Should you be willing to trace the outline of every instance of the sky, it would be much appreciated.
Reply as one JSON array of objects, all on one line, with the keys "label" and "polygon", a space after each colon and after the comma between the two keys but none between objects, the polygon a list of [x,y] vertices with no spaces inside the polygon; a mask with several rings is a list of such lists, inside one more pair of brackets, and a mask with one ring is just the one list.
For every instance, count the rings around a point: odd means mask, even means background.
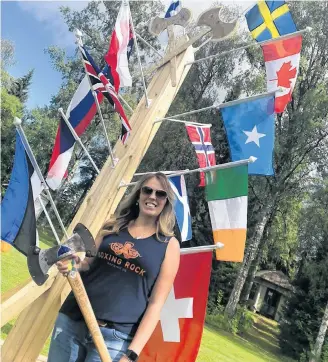
[{"label": "sky", "polygon": [[[52,96],[56,94],[61,84],[61,74],[53,68],[49,55],[45,53],[45,49],[53,45],[59,46],[65,49],[68,55],[73,55],[75,50],[75,36],[69,30],[62,18],[59,7],[65,5],[77,10],[81,10],[87,5],[87,1],[28,1],[24,0],[18,1],[6,1],[1,1],[1,38],[11,40],[15,47],[15,59],[16,63],[8,69],[8,72],[15,77],[19,77],[25,75],[30,69],[34,69],[34,73],[27,103],[27,108],[31,109],[37,106],[41,106],[49,104]],[[182,5],[191,9],[195,20],[200,13],[210,8],[214,1],[212,0],[185,0]],[[244,10],[256,2],[253,1],[246,1],[230,0],[223,3],[241,5]],[[167,6],[172,1],[168,0],[162,2]]]}]

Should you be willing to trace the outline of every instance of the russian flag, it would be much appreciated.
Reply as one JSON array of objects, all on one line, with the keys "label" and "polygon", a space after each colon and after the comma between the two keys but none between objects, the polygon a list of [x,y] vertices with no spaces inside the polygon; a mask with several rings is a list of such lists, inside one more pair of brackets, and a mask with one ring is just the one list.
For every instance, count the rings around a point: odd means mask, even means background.
[{"label": "russian flag", "polygon": [[181,236],[182,241],[186,241],[192,239],[191,219],[190,210],[188,201],[188,197],[186,187],[184,176],[182,175],[178,176],[170,177],[169,180],[170,183],[175,195],[174,209]]},{"label": "russian flag", "polygon": [[127,1],[123,0],[120,8],[111,39],[109,49],[104,58],[109,66],[111,75],[109,78],[114,87],[116,92],[118,93],[120,87],[132,86],[132,78],[129,71],[128,64],[128,60],[132,50],[133,44],[133,36],[130,25],[130,9]]},{"label": "russian flag", "polygon": [[[74,148],[75,140],[69,129],[63,119],[61,119],[58,128],[53,151],[49,166],[48,174],[46,180],[49,187],[53,190],[58,189],[62,181],[67,175],[67,170]],[[95,115],[97,110],[93,95],[86,75],[81,82],[72,99],[67,109],[66,116],[78,136],[81,136],[88,126]],[[103,95],[100,91],[97,95],[99,103],[101,103],[103,99]]]}]

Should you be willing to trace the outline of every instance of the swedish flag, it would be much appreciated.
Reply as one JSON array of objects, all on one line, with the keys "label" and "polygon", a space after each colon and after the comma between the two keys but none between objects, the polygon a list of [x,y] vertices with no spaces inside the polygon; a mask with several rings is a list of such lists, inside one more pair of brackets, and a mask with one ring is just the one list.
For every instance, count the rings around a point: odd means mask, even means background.
[{"label": "swedish flag", "polygon": [[259,42],[271,39],[297,31],[295,24],[289,11],[288,5],[283,1],[267,1],[261,0],[245,14],[249,30],[254,38]]}]

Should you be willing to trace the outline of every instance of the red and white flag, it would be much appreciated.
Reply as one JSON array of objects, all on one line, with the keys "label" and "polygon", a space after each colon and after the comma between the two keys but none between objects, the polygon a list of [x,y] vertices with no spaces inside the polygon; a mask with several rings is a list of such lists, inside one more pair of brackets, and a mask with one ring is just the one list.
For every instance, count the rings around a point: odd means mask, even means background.
[{"label": "red and white flag", "polygon": [[275,112],[280,113],[284,111],[287,105],[292,100],[292,94],[296,81],[298,72],[302,42],[302,38],[301,34],[285,40],[282,40],[267,44],[262,46],[267,74],[267,87],[268,91],[280,90],[276,92],[275,99]]},{"label": "red and white flag", "polygon": [[132,33],[130,27],[130,10],[128,2],[129,1],[123,0],[118,15],[108,51],[105,55],[105,59],[110,69],[113,80],[113,84],[116,91],[118,93],[119,87],[132,85],[132,80],[128,66],[128,59],[133,42]]},{"label": "red and white flag", "polygon": [[192,362],[196,360],[200,345],[204,324],[212,262],[212,251],[181,255],[180,266],[176,278],[174,282],[174,286],[167,299],[161,313],[161,319],[151,337],[143,350],[139,359],[140,362]]}]

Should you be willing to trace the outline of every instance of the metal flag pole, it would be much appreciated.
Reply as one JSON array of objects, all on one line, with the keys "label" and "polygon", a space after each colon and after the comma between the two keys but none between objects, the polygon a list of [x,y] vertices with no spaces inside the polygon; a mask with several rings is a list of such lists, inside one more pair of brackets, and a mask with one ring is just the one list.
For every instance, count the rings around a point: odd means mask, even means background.
[{"label": "metal flag pole", "polygon": [[58,221],[66,237],[69,238],[68,234],[65,227],[59,214],[48,187],[43,176],[36,160],[28,142],[24,132],[21,125],[22,121],[19,118],[15,117],[14,120],[14,124],[20,136],[25,149],[32,164],[40,180],[43,187],[46,192]]},{"label": "metal flag pole", "polygon": [[[129,12],[131,27],[135,43],[137,56],[140,70],[141,74],[144,91],[146,102],[147,109],[149,106],[150,108],[150,101],[148,97],[146,85],[144,75],[140,57],[139,49],[137,39],[136,33],[134,28],[133,21],[130,9],[130,6],[129,8]],[[128,0],[126,0],[127,2],[127,3],[129,7],[129,3]]]},{"label": "metal flag pole", "polygon": [[156,50],[153,46],[137,33],[136,34],[136,35],[141,42],[142,42],[155,52],[160,58],[163,58],[163,55]]},{"label": "metal flag pole", "polygon": [[[93,90],[92,86],[87,70],[85,63],[83,59],[81,51],[80,50],[83,66],[89,83],[90,89],[94,98],[99,116],[100,116],[102,126],[104,131],[107,144],[112,163],[112,167],[114,168],[116,163],[115,164],[115,160],[112,149],[109,139],[105,124],[98,100],[96,92]],[[78,45],[83,47],[82,34],[82,33],[79,29],[75,29],[75,33]]]},{"label": "metal flag pole", "polygon": [[[216,105],[209,106],[204,108],[198,109],[172,116],[156,120],[154,123],[161,122],[167,120],[172,120],[169,118],[174,118],[189,115],[198,113],[213,109],[225,108],[230,106],[235,105],[248,101],[250,101],[266,97],[267,96],[276,94],[276,93],[281,91],[280,88],[274,91],[262,93],[254,96],[244,98],[231,101],[223,103]],[[186,122],[189,123],[193,123],[191,122]]]},{"label": "metal flag pole", "polygon": [[216,54],[206,57],[202,58],[189,62],[188,62],[183,66],[191,65],[189,64],[194,64],[210,59],[223,56],[232,53],[236,51],[247,49],[254,46],[261,46],[270,43],[274,43],[278,41],[285,40],[301,34],[308,31],[311,31],[312,29],[311,27],[307,27],[304,29],[296,32],[281,36],[277,38],[267,40],[260,42],[253,42],[249,44],[233,49]]},{"label": "metal flag pole", "polygon": [[139,173],[135,173],[134,176],[141,176],[150,174],[154,174],[159,172],[164,174],[167,175],[175,173],[184,171],[188,171],[190,169],[187,169],[185,170],[168,171],[155,171],[151,172]]},{"label": "metal flag pole", "polygon": [[198,123],[199,122],[186,121],[170,118],[166,118],[164,119],[160,119],[153,122],[156,123],[166,121],[168,121],[180,123],[183,123],[187,125],[204,126],[208,126],[212,127],[212,124]]},{"label": "metal flag pole", "polygon": [[[170,178],[176,176],[177,176],[196,173],[201,172],[209,172],[214,171],[220,169],[225,169],[239,166],[254,162],[257,159],[251,155],[248,159],[241,160],[227,163],[203,168],[198,168],[193,170],[177,171],[174,173],[168,174],[167,177]],[[137,182],[133,182],[129,183],[126,184],[122,182],[119,186],[119,188],[124,187],[128,187],[137,184]],[[154,172],[149,172],[150,175]]]},{"label": "metal flag pole", "polygon": [[217,249],[220,249],[224,247],[224,244],[219,242],[218,242],[214,245],[208,245],[196,247],[185,248],[181,248],[180,251],[180,255],[195,254],[193,253],[208,252],[213,251]]},{"label": "metal flag pole", "polygon": [[79,144],[83,150],[86,154],[95,170],[99,174],[100,172],[98,168],[92,158],[88,151],[83,144],[81,140],[68,120],[64,113],[63,109],[61,108],[58,109],[58,110],[64,121],[72,134],[74,138]]},{"label": "metal flag pole", "polygon": [[38,199],[43,210],[46,216],[48,222],[54,235],[58,245],[60,244],[60,240],[56,231],[49,215],[44,204],[43,203],[41,196],[39,194]]}]

